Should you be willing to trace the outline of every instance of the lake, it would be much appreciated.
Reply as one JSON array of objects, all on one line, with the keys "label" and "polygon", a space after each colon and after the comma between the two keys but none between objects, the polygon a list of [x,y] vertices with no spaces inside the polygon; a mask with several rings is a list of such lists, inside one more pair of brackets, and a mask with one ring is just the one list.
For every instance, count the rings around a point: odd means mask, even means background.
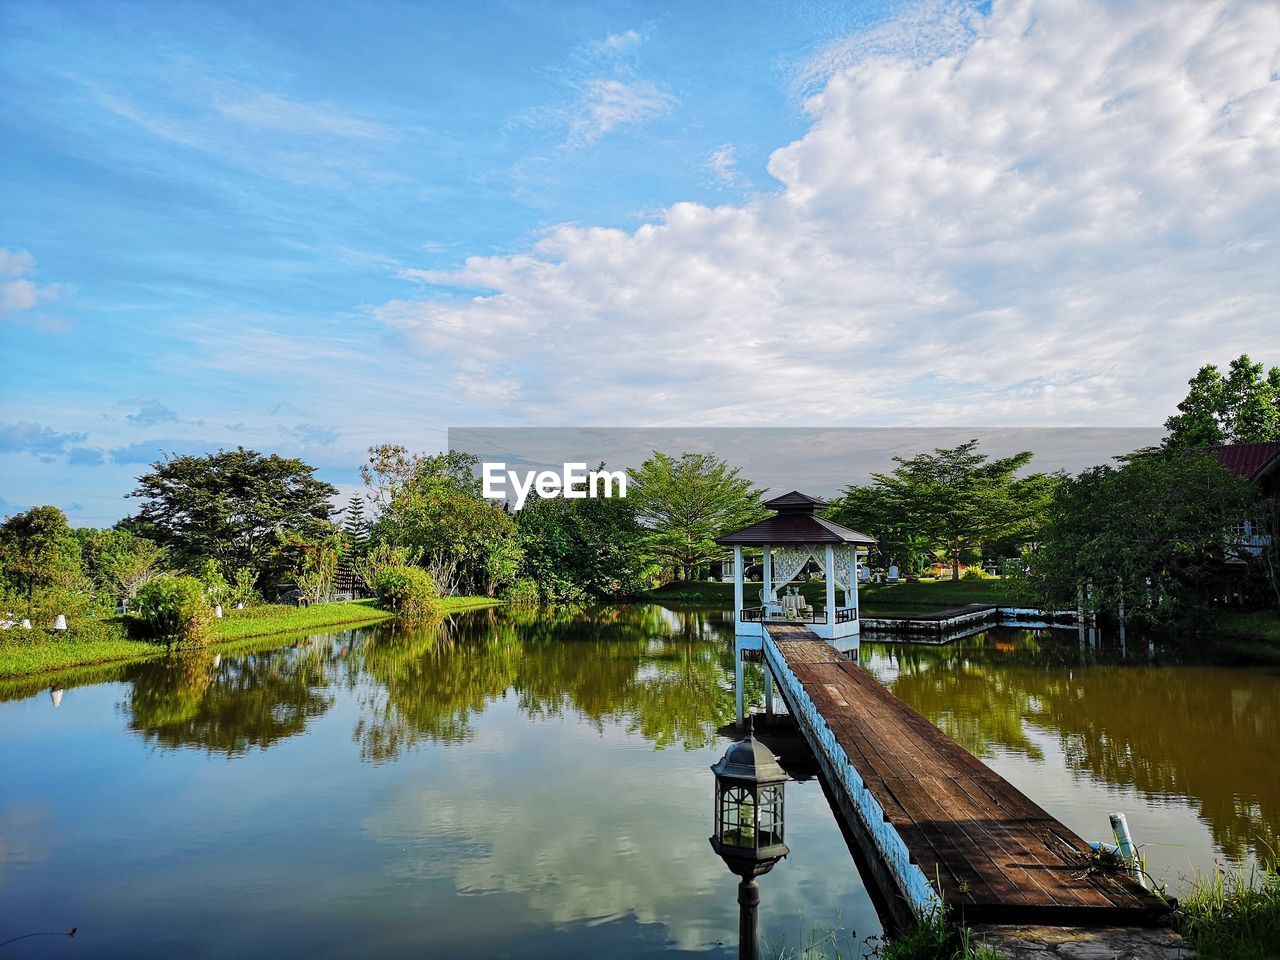
[{"label": "lake", "polygon": [[[274,641],[242,653],[204,653],[82,672],[61,684],[9,683],[0,693],[0,938],[79,927],[77,938],[37,937],[7,947],[5,956],[345,957],[417,953],[453,957],[736,956],[736,881],[710,848],[713,761],[725,751],[733,715],[732,627],[720,612],[625,606],[571,612],[488,610],[459,615],[442,627],[408,631],[385,626]],[[1253,851],[1280,839],[1280,674],[1253,669],[1163,666],[1028,631],[995,630],[944,648],[863,644],[859,661],[901,696],[1087,839],[1106,836],[1108,812],[1123,809],[1154,873],[1177,891],[1185,874],[1220,863],[1247,864]],[[762,880],[761,931],[767,942],[797,947],[818,928],[874,936],[880,923],[807,757],[783,737],[784,766],[802,778],[787,787],[787,837],[792,854]],[[759,703],[764,683],[757,668],[748,672],[748,695]]]}]

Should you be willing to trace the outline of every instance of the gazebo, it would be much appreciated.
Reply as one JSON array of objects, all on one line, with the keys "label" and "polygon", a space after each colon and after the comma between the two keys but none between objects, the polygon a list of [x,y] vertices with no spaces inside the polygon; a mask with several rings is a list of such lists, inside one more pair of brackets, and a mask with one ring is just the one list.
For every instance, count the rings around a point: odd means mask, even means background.
[{"label": "gazebo", "polygon": [[[716,539],[717,544],[733,548],[735,631],[739,638],[762,637],[764,627],[771,623],[803,623],[819,636],[830,641],[858,637],[858,548],[876,544],[876,539],[816,515],[816,511],[827,506],[825,501],[794,491],[764,502],[763,506],[776,512],[773,517]],[[816,560],[825,572],[826,602],[823,609],[810,608],[799,596],[778,595],[805,569],[811,559]],[[744,548],[758,548],[763,550],[763,580],[757,603],[747,601],[744,595]],[[843,593],[843,605],[837,602],[837,589]]]}]

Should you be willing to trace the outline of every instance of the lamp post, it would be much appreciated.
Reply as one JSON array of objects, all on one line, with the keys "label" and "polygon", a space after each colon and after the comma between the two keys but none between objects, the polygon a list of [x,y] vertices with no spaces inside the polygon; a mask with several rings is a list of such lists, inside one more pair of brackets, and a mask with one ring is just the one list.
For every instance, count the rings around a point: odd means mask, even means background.
[{"label": "lamp post", "polygon": [[761,894],[755,878],[766,873],[790,851],[783,840],[784,818],[784,789],[787,776],[768,749],[753,737],[750,716],[746,738],[732,744],[721,759],[711,767],[715,777],[715,809],[714,834],[710,839],[711,846],[739,879],[738,898],[740,909],[739,960],[757,960],[757,910]]}]

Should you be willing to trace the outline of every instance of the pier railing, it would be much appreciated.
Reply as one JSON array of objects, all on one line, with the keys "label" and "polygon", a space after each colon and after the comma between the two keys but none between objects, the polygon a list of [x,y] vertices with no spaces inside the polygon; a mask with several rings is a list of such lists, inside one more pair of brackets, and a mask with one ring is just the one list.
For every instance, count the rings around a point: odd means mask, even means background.
[{"label": "pier railing", "polygon": [[[741,622],[782,623],[800,623],[823,624],[827,623],[827,615],[825,610],[819,612],[815,607],[803,612],[798,611],[794,613],[774,612],[770,613],[764,606],[742,608],[739,618]],[[835,621],[837,623],[851,622],[857,619],[857,609],[852,607],[837,607]]]}]

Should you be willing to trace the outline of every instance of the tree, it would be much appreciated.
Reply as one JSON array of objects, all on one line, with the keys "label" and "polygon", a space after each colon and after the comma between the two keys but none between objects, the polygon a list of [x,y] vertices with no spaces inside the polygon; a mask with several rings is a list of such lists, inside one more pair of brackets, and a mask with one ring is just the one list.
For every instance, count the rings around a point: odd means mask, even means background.
[{"label": "tree", "polygon": [[1179,413],[1166,420],[1165,427],[1169,431],[1164,444],[1170,448],[1189,448],[1215,444],[1268,442],[1280,440],[1280,368],[1265,369],[1263,364],[1253,362],[1246,353],[1232,361],[1225,378],[1215,365],[1205,365],[1188,381],[1189,393],[1178,405]]},{"label": "tree", "polygon": [[1019,478],[1016,473],[1030,462],[1032,454],[1028,451],[993,460],[977,450],[977,439],[955,447],[909,458],[895,457],[898,466],[890,474],[872,474],[883,496],[878,505],[885,517],[894,518],[898,527],[894,537],[922,547],[944,559],[952,568],[952,580],[959,580],[959,565],[987,543],[998,540],[1024,540],[1032,537],[1056,479],[1039,473]]},{"label": "tree", "polygon": [[166,553],[163,547],[126,530],[112,529],[82,529],[76,531],[85,572],[97,589],[114,600],[122,601],[127,609],[140,587],[161,572]]},{"label": "tree", "polygon": [[124,525],[166,547],[179,565],[192,570],[205,559],[216,559],[226,571],[248,566],[257,572],[261,583],[281,573],[278,548],[291,532],[304,537],[321,536],[329,530],[330,498],[338,492],[335,487],[314,477],[315,469],[302,461],[239,448],[202,456],[179,456],[153,463],[151,471],[138,478],[138,486],[129,496],[144,500],[140,513]]},{"label": "tree", "polygon": [[835,521],[856,530],[874,535],[878,542],[870,551],[870,560],[882,566],[897,566],[903,574],[918,575],[924,572],[934,560],[931,541],[920,534],[904,515],[897,510],[885,487],[873,484],[848,486],[840,497],[832,502],[828,514]]},{"label": "tree", "polygon": [[344,512],[341,528],[346,537],[351,552],[356,555],[362,554],[369,543],[370,524],[365,514],[365,498],[359,495],[353,495],[349,500]]},{"label": "tree", "polygon": [[504,508],[483,498],[482,484],[476,474],[477,457],[455,451],[434,455],[410,455],[404,448],[386,445],[372,449],[384,464],[364,471],[365,482],[387,498],[384,510],[372,527],[373,541],[409,549],[425,565],[451,567],[455,584],[463,590],[491,595],[517,575],[521,556],[515,522]]},{"label": "tree", "polygon": [[646,563],[644,543],[645,531],[638,521],[635,506],[631,498],[532,498],[515,516],[523,552],[522,575],[534,581],[544,597],[555,600],[607,599],[630,593],[639,585]]},{"label": "tree", "polygon": [[714,541],[717,536],[762,519],[768,515],[760,503],[762,492],[740,475],[740,468],[733,467],[712,454],[684,453],[678,459],[654,450],[654,454],[630,475],[631,485],[628,496],[634,502],[637,519],[648,531],[646,542],[649,553],[661,563],[676,568],[685,580],[692,579],[696,566],[719,558],[724,552]]},{"label": "tree", "polygon": [[1241,579],[1228,571],[1224,562],[1225,531],[1247,512],[1257,494],[1250,485],[1201,451],[1143,450],[1122,460],[1120,466],[1098,466],[1062,482],[1051,500],[1040,546],[1032,553],[1029,580],[1045,608],[1076,604],[1082,588],[1086,607],[1093,610],[1125,611],[1125,618],[1161,625],[1199,617],[1214,600],[1229,593]]},{"label": "tree", "polygon": [[41,593],[75,590],[80,586],[82,571],[78,544],[63,512],[54,506],[38,506],[7,518],[0,527],[0,573],[9,589],[18,593],[26,604],[29,616]]}]

